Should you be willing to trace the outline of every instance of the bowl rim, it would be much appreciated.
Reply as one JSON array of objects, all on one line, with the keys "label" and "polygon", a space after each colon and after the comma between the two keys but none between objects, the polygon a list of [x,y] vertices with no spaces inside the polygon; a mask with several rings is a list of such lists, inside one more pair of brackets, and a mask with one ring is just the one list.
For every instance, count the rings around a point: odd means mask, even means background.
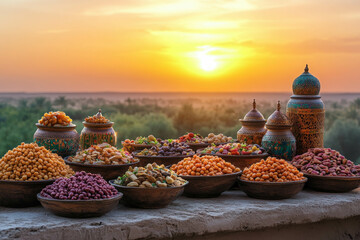
[{"label": "bowl rim", "polygon": [[83,122],[82,120],[82,125],[83,123],[84,127],[90,127],[90,128],[92,127],[99,128],[103,127],[108,128],[112,127],[114,124],[115,123],[109,120],[108,122],[104,123],[93,123],[87,122],[84,120]]},{"label": "bowl rim", "polygon": [[117,168],[125,166],[129,166],[140,163],[140,160],[138,160],[135,162],[128,163],[124,164],[106,165],[105,165],[87,164],[75,162],[71,162],[67,160],[69,158],[67,157],[64,158],[65,163],[71,166],[71,165],[78,166],[90,167],[97,168],[108,168],[113,167]]},{"label": "bowl rim", "polygon": [[304,173],[302,172],[304,176],[310,178],[314,178],[330,180],[330,179],[333,180],[360,180],[360,176],[323,176],[311,174]]},{"label": "bowl rim", "polygon": [[28,185],[32,184],[47,183],[51,183],[58,179],[58,178],[54,179],[42,180],[29,181],[25,181],[9,180],[0,180],[0,185],[1,183],[5,183],[22,184],[30,184]]},{"label": "bowl rim", "polygon": [[50,198],[41,196],[41,192],[37,194],[37,198],[39,201],[44,200],[48,201],[57,202],[75,203],[84,202],[82,203],[91,202],[101,202],[114,200],[121,199],[121,198],[123,195],[123,193],[119,192],[114,196],[109,198],[102,199],[98,199],[80,200],[65,200]]},{"label": "bowl rim", "polygon": [[272,186],[279,185],[291,185],[296,184],[305,183],[309,180],[308,179],[306,176],[305,179],[296,181],[279,182],[266,182],[256,181],[252,181],[244,180],[239,177],[238,176],[238,181],[243,182],[249,184],[267,185],[274,185]]},{"label": "bowl rim", "polygon": [[195,154],[206,155],[216,156],[223,157],[228,157],[245,158],[253,158],[266,157],[270,156],[269,153],[266,152],[261,154],[251,155],[252,154],[248,155],[231,155],[225,154],[213,153],[215,154],[209,153],[202,153],[198,152],[203,149],[199,149],[198,151],[197,149],[197,153]]},{"label": "bowl rim", "polygon": [[69,129],[73,128],[75,129],[77,125],[75,125],[75,124],[71,122],[69,125],[63,126],[46,126],[42,124],[38,123],[35,123],[36,127],[44,129]]},{"label": "bowl rim", "polygon": [[189,181],[186,181],[186,183],[180,186],[171,187],[161,188],[147,188],[131,187],[119,185],[114,182],[117,179],[111,179],[113,180],[109,180],[108,183],[115,187],[117,187],[125,189],[142,189],[140,190],[149,189],[154,190],[154,189],[158,190],[159,189],[173,189],[184,188],[188,183],[189,185]]},{"label": "bowl rim", "polygon": [[177,177],[178,176],[185,179],[186,178],[192,179],[209,178],[219,178],[231,176],[235,176],[239,175],[239,177],[242,173],[242,170],[241,170],[238,172],[227,174],[218,175],[210,176],[205,176],[199,175],[201,176],[194,175],[196,176],[190,175],[178,175],[177,173]]},{"label": "bowl rim", "polygon": [[204,142],[198,143],[184,142],[186,144],[190,146],[207,146],[212,144],[210,143]]},{"label": "bowl rim", "polygon": [[155,158],[168,159],[179,158],[183,158],[192,157],[197,154],[184,155],[180,155],[164,156],[153,156],[155,155],[148,156],[144,156],[138,155],[136,154],[140,151],[136,151],[132,153],[133,156],[139,158],[139,159],[142,158],[146,158],[150,159]]},{"label": "bowl rim", "polygon": [[129,143],[130,146],[137,147],[144,147],[151,146],[155,146],[158,144],[141,144],[133,143]]},{"label": "bowl rim", "polygon": [[200,143],[188,143],[184,142],[190,146],[209,146],[213,144],[215,144],[216,146],[232,143],[237,143],[235,142],[231,142],[215,143],[204,142]]}]

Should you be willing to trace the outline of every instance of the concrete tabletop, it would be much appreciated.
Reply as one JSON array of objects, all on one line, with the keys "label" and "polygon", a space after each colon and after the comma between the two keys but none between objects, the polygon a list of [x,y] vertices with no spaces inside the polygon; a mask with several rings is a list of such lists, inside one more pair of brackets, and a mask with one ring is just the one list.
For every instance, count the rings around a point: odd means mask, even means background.
[{"label": "concrete tabletop", "polygon": [[0,239],[86,239],[141,239],[195,236],[218,232],[226,232],[247,231],[283,225],[311,223],[331,219],[343,219],[355,216],[360,216],[360,189],[347,193],[324,193],[307,190],[303,191],[291,199],[281,200],[260,200],[249,198],[243,191],[227,191],[217,198],[201,199],[181,197],[164,209],[142,209],[128,208],[121,204],[116,209],[102,217],[85,219],[73,219],[54,216],[41,207],[35,207],[20,209],[4,208],[0,206]]}]

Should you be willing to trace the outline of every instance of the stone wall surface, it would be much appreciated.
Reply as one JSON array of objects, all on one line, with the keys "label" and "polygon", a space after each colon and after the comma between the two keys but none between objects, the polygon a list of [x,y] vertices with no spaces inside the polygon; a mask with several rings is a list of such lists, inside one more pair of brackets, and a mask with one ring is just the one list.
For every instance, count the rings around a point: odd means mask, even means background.
[{"label": "stone wall surface", "polygon": [[[360,239],[360,189],[351,192],[339,194],[331,193],[323,193],[307,190],[290,199],[271,201],[248,198],[245,193],[238,191],[227,191],[217,198],[207,199],[197,199],[181,197],[164,209],[142,209],[128,208],[121,204],[113,211],[100,218],[78,219],[72,219],[54,216],[40,207],[36,207],[20,209],[0,208],[0,239],[33,239],[46,240],[50,239],[89,240],[102,239],[106,240],[131,239],[177,238],[182,239],[193,237],[200,239],[204,236],[209,236],[205,239],[218,239],[222,236],[227,239],[233,239],[237,233],[249,233],[259,232],[259,237],[271,229],[280,233],[281,229],[293,228],[301,235],[301,230],[296,230],[295,226],[302,226],[329,222],[328,226],[348,226],[348,230],[335,229],[340,235],[349,236],[343,239]],[[294,239],[304,239],[298,234]],[[319,225],[319,229],[327,227]]]}]

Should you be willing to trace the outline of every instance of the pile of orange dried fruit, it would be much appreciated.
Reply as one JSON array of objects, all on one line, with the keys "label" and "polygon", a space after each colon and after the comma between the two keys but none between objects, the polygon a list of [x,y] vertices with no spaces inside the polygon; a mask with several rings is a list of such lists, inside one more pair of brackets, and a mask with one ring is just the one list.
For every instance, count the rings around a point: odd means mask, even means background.
[{"label": "pile of orange dried fruit", "polygon": [[43,147],[39,147],[36,143],[32,143],[28,144],[23,143],[17,147],[13,149],[8,151],[0,160],[0,180],[30,181],[55,179],[62,177],[69,177],[75,173],[69,166],[65,164],[64,160],[56,154],[51,152]]},{"label": "pile of orange dried fruit", "polygon": [[190,175],[199,176],[210,176],[228,174],[240,172],[240,169],[235,167],[235,166],[221,158],[217,156],[209,156],[211,155],[199,156],[195,155],[192,157],[185,158],[176,164],[172,165],[171,168],[176,174],[184,176]]},{"label": "pile of orange dried fruit", "polygon": [[53,112],[45,113],[44,116],[37,122],[45,126],[51,127],[55,125],[68,126],[72,121],[72,119],[63,112],[61,111],[55,111],[57,112]]},{"label": "pile of orange dried fruit", "polygon": [[274,157],[269,157],[265,160],[262,160],[259,162],[252,165],[248,168],[245,168],[241,177],[242,180],[254,181],[269,182],[282,182],[297,181],[304,180],[303,173],[299,172],[296,167],[287,162],[283,159],[278,159]]},{"label": "pile of orange dried fruit", "polygon": [[100,111],[96,114],[92,116],[87,116],[89,117],[85,118],[85,122],[92,123],[106,123],[110,122],[109,120],[102,115],[101,110],[101,109],[98,110]]}]

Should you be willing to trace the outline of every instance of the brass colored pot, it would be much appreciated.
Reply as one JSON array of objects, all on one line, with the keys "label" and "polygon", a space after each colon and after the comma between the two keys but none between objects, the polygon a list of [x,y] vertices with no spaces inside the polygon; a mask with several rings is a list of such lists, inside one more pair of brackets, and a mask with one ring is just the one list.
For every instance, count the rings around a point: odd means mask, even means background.
[{"label": "brass colored pot", "polygon": [[261,141],[267,130],[265,126],[266,121],[263,116],[256,108],[256,103],[254,98],[253,105],[253,109],[246,114],[244,118],[245,119],[240,119],[241,124],[242,122],[242,127],[237,133],[237,139],[240,143],[255,144],[261,145]]},{"label": "brass colored pot", "polygon": [[319,94],[320,92],[320,84],[319,80],[308,72],[308,67],[306,64],[305,72],[293,81],[293,94],[287,105],[287,115],[293,125],[292,127],[292,131],[296,139],[297,145],[297,155],[304,153],[310,148],[323,147],[325,113],[324,104]]}]

